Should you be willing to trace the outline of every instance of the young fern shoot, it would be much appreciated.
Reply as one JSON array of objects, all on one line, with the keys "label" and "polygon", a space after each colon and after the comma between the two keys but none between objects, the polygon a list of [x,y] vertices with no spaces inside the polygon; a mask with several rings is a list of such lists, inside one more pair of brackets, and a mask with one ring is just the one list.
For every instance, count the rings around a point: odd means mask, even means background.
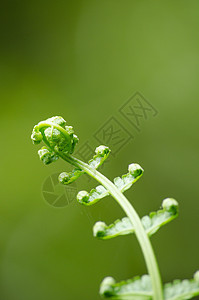
[{"label": "young fern shoot", "polygon": [[74,133],[72,126],[67,126],[66,122],[61,116],[56,116],[41,122],[34,126],[31,137],[34,144],[39,144],[42,140],[46,145],[39,150],[38,153],[41,160],[45,165],[49,164],[61,158],[73,166],[75,168],[70,172],[64,172],[59,175],[59,182],[66,185],[74,181],[82,175],[87,174],[97,181],[100,184],[89,192],[85,191],[80,191],[77,195],[78,202],[84,205],[89,206],[94,204],[110,194],[121,207],[127,216],[121,220],[117,220],[113,224],[109,225],[101,221],[97,222],[93,228],[93,235],[98,238],[104,240],[113,238],[119,236],[135,233],[141,248],[147,266],[148,274],[118,283],[111,277],[106,277],[102,282],[100,288],[100,295],[105,298],[125,300],[181,300],[190,299],[199,294],[199,270],[195,273],[193,279],[180,281],[176,280],[163,286],[156,258],[151,244],[150,237],[165,224],[176,218],[178,214],[178,205],[177,201],[171,198],[165,199],[162,204],[162,209],[140,218],[134,208],[123,194],[128,189],[143,175],[143,170],[139,165],[134,163],[129,165],[128,169],[128,173],[120,177],[116,177],[113,182],[111,181],[97,170],[109,156],[110,150],[107,146],[100,145],[95,151],[96,155],[87,163],[86,163],[72,156],[76,145],[78,141],[78,137]]}]

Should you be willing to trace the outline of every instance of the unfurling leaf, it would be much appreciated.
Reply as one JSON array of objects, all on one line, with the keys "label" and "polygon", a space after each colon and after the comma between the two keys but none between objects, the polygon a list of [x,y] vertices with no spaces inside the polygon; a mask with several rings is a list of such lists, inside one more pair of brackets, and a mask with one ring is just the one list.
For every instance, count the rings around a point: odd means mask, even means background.
[{"label": "unfurling leaf", "polygon": [[143,275],[142,277],[138,277],[138,276],[132,279],[118,283],[116,283],[114,279],[111,277],[106,277],[102,282],[100,288],[100,295],[104,297],[104,298],[108,298],[124,300],[130,299],[139,300],[152,300],[152,286],[151,281],[149,275]]},{"label": "unfurling leaf", "polygon": [[87,206],[94,204],[100,200],[101,199],[110,194],[109,193],[104,187],[105,186],[100,185],[93,189],[91,190],[89,194],[87,191],[81,191],[77,194],[77,198],[78,202]]},{"label": "unfurling leaf", "polygon": [[50,149],[49,149],[44,146],[45,147],[43,147],[38,151],[38,155],[39,155],[41,161],[46,165],[51,163],[57,160],[59,157],[57,154]]},{"label": "unfurling leaf", "polygon": [[194,278],[190,280],[175,280],[171,283],[167,283],[163,288],[161,278],[155,256],[152,249],[149,238],[165,224],[177,217],[178,213],[178,204],[176,200],[169,198],[165,199],[162,204],[162,209],[156,212],[153,212],[141,219],[139,217],[134,209],[122,194],[128,189],[142,176],[144,171],[140,165],[133,163],[128,166],[128,173],[120,177],[116,177],[113,183],[107,178],[96,170],[106,160],[111,150],[107,147],[102,145],[96,148],[94,157],[87,164],[76,158],[71,156],[78,141],[78,137],[74,133],[73,126],[67,126],[66,122],[61,116],[56,116],[40,122],[34,126],[31,137],[34,144],[38,144],[43,141],[47,147],[42,147],[38,152],[41,161],[46,165],[55,161],[60,157],[65,161],[69,163],[75,168],[70,172],[64,172],[59,175],[59,181],[63,184],[67,185],[74,181],[83,174],[88,174],[102,184],[91,190],[90,193],[86,191],[80,191],[77,196],[77,200],[81,203],[87,206],[94,204],[105,196],[112,195],[129,217],[124,218],[116,221],[111,225],[107,225],[103,222],[97,222],[93,227],[93,235],[101,239],[110,239],[118,236],[130,234],[135,232],[145,258],[149,275],[145,275],[117,283],[112,277],[105,278],[101,284],[100,289],[100,295],[105,298],[121,300],[187,300],[199,295],[199,270],[194,274]]},{"label": "unfurling leaf", "polygon": [[113,224],[107,225],[106,224],[106,223],[100,221],[95,223],[94,227],[93,228],[93,235],[101,239],[109,239],[122,235],[126,235],[134,232],[134,229],[132,224],[128,217],[124,217],[123,219],[119,220],[119,219],[114,222]]},{"label": "unfurling leaf", "polygon": [[70,172],[62,172],[59,176],[58,178],[59,182],[65,185],[69,184],[73,182],[83,174],[85,173],[80,169],[76,168],[74,169]]},{"label": "unfurling leaf", "polygon": [[47,145],[49,147],[58,154],[58,153],[65,154],[72,154],[75,146],[78,141],[78,137],[74,134],[74,131],[72,126],[68,126],[66,125],[66,121],[61,117],[60,116],[56,116],[40,122],[36,125],[34,127],[32,133],[31,138],[34,144],[38,144],[39,143],[43,140]]},{"label": "unfurling leaf", "polygon": [[134,163],[129,165],[128,170],[129,172],[121,177],[117,177],[114,179],[114,183],[118,189],[122,192],[123,192],[128,189],[142,176],[144,171],[139,164],[136,164]]},{"label": "unfurling leaf", "polygon": [[[89,165],[94,168],[97,169],[105,160],[108,156],[110,152],[109,148],[105,146],[100,146],[95,149],[96,155],[89,161]],[[69,172],[64,172],[60,174],[58,179],[60,183],[67,185],[68,184],[73,182],[83,174],[86,173],[81,170],[82,169],[75,168],[73,171]],[[94,195],[95,196],[100,196],[93,192],[96,190],[92,190],[90,194],[91,194],[93,200]],[[97,186],[96,191],[100,193],[101,192],[101,188],[100,187],[98,188]],[[75,139],[74,139],[74,143],[73,148],[75,145]],[[85,203],[80,200],[79,202],[83,203]],[[101,196],[98,200],[102,198]],[[96,198],[96,200],[95,203],[97,200]],[[91,203],[92,204],[95,202]],[[73,137],[74,138],[74,134]]]},{"label": "unfurling leaf", "polygon": [[[144,227],[148,235],[150,236],[152,235],[165,224],[177,217],[178,213],[178,204],[176,200],[170,198],[166,198],[168,199],[163,200],[162,207],[162,209],[156,212],[152,212],[149,216],[144,216],[141,220]],[[94,225],[93,230],[93,235],[101,239],[110,239],[121,235],[125,235],[129,234],[134,233],[134,228],[131,222],[128,217],[126,217],[121,220],[116,220],[113,224],[109,225],[107,225],[103,222],[98,222]]]},{"label": "unfurling leaf", "polygon": [[39,129],[37,125],[35,126],[34,127],[31,135],[31,139],[33,143],[34,144],[38,144],[43,140],[43,136],[41,132],[40,133]]},{"label": "unfurling leaf", "polygon": [[92,159],[88,162],[90,166],[94,168],[95,169],[96,169],[103,164],[103,163],[108,157],[110,153],[110,149],[106,146],[100,145],[102,146],[97,147],[95,150],[96,155],[94,155]]},{"label": "unfurling leaf", "polygon": [[173,283],[169,283],[165,284],[164,289],[164,299],[167,300],[187,300],[199,295],[199,271],[198,271],[194,274],[194,278],[189,280],[188,279],[182,280],[174,280]]},{"label": "unfurling leaf", "polygon": [[178,203],[175,199],[171,198],[167,198],[163,200],[162,205],[162,209],[156,212],[151,212],[149,216],[146,216],[141,219],[143,225],[149,236],[153,235],[156,232],[164,225],[168,223],[174,219],[178,216]]}]

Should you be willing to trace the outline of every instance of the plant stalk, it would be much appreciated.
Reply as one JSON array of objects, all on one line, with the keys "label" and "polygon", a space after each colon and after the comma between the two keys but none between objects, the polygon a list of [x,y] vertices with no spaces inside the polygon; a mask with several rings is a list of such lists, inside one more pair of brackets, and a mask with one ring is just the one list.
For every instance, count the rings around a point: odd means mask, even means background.
[{"label": "plant stalk", "polygon": [[63,159],[76,167],[81,168],[86,173],[95,179],[106,188],[113,197],[118,203],[124,211],[128,217],[135,228],[135,232],[144,256],[149,274],[152,282],[153,294],[153,300],[164,300],[163,294],[162,283],[159,269],[155,255],[149,238],[145,230],[137,213],[133,207],[127,199],[109,179],[95,169],[92,168],[87,164],[71,156],[58,153]]}]

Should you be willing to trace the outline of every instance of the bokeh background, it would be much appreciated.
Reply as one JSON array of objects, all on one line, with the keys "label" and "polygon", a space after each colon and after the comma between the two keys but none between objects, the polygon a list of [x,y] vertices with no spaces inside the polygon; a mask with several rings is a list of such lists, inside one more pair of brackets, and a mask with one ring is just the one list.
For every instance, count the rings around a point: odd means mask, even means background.
[{"label": "bokeh background", "polygon": [[[105,276],[112,275],[117,281],[146,273],[146,269],[141,251],[135,237],[129,236],[108,241],[99,241],[92,237],[92,226],[96,221],[101,220],[109,223],[125,215],[111,197],[106,198],[92,208],[84,208],[75,201],[59,209],[49,205],[42,197],[42,185],[47,177],[57,172],[70,170],[70,166],[61,160],[47,167],[40,162],[37,155],[38,146],[33,146],[30,139],[32,127],[41,120],[54,115],[61,115],[73,126],[80,139],[79,148],[88,140],[93,149],[100,144],[93,136],[111,117],[115,117],[134,137],[103,167],[102,171],[111,179],[126,172],[129,163],[136,162],[142,165],[145,170],[143,178],[132,188],[126,194],[141,216],[159,208],[163,199],[169,196],[177,199],[180,204],[180,214],[179,218],[161,229],[152,239],[164,282],[171,281],[176,278],[190,278],[199,267],[199,217],[199,186],[198,182],[199,152],[198,130],[199,94],[199,1],[148,1],[144,0],[58,1],[8,1],[1,3],[0,17],[1,27],[0,73],[1,97],[0,121],[1,139],[1,156],[0,247],[0,299],[12,300],[99,299],[98,292],[100,282]],[[136,131],[126,119],[121,116],[119,109],[137,90],[157,109],[158,114],[141,120],[140,132]],[[84,189],[88,190],[97,185],[93,180],[88,181],[86,176],[77,182],[78,190]]]}]

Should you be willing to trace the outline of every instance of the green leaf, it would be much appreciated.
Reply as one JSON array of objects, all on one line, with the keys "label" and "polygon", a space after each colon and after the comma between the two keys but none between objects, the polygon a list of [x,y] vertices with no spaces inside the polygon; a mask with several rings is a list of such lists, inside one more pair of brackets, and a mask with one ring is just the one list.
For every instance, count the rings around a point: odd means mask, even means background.
[{"label": "green leaf", "polygon": [[[152,212],[149,216],[144,216],[141,220],[144,227],[148,235],[150,236],[152,235],[165,224],[177,217],[178,213],[178,204],[176,200],[170,198],[166,198],[168,199],[163,200],[162,207],[162,209],[156,212]],[[98,222],[94,225],[93,230],[93,235],[101,239],[110,239],[121,235],[125,235],[129,234],[134,233],[134,228],[131,222],[128,217],[126,217],[121,220],[116,220],[113,224],[109,225],[107,225],[103,222]]]},{"label": "green leaf", "polygon": [[128,189],[142,176],[144,171],[139,164],[136,164],[134,163],[129,165],[128,170],[129,172],[121,177],[117,177],[114,179],[114,183],[118,189],[122,192],[123,192]]},{"label": "green leaf", "polygon": [[95,169],[96,169],[103,164],[103,163],[108,157],[110,153],[110,149],[107,147],[102,145],[98,147],[95,150],[96,155],[88,162],[90,166],[94,168]]},{"label": "green leaf", "polygon": [[165,300],[185,300],[190,299],[198,295],[199,295],[199,271],[198,271],[194,274],[194,278],[190,280],[186,279],[181,281],[182,280],[174,280],[173,283],[169,283],[165,284],[164,289],[164,296]]},{"label": "green leaf", "polygon": [[101,199],[110,194],[109,193],[104,187],[105,186],[100,185],[93,189],[91,190],[89,194],[87,191],[81,191],[77,194],[77,198],[78,202],[87,206],[89,206],[96,203],[97,202]]},{"label": "green leaf", "polygon": [[111,277],[106,277],[102,282],[100,288],[100,295],[106,298],[125,300],[129,299],[136,300],[152,300],[152,286],[151,281],[149,275],[143,275],[142,277],[138,277],[138,276],[132,279],[118,283],[116,283],[114,279]]},{"label": "green leaf", "polygon": [[59,182],[65,185],[69,184],[73,182],[83,174],[85,173],[80,169],[76,168],[75,168],[70,172],[62,172],[59,176],[58,178]]}]

